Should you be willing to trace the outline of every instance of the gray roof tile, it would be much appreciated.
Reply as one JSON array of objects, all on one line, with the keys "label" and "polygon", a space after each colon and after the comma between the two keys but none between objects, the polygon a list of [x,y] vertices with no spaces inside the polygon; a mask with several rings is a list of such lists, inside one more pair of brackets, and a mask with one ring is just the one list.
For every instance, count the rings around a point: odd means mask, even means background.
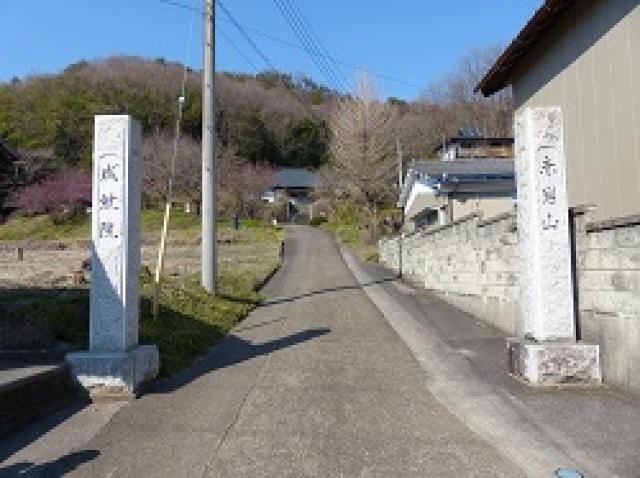
[{"label": "gray roof tile", "polygon": [[305,169],[285,168],[276,171],[274,179],[274,187],[291,188],[315,188],[318,183],[318,176],[313,172]]},{"label": "gray roof tile", "polygon": [[428,175],[439,175],[443,174],[456,175],[514,175],[514,161],[510,159],[489,159],[462,160],[442,161],[439,160],[415,162],[411,167],[415,172]]}]

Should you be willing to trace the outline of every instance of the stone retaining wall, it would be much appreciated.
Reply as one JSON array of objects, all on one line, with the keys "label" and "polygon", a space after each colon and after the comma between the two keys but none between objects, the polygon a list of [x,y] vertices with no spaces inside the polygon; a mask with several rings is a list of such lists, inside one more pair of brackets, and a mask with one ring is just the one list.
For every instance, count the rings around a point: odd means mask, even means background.
[{"label": "stone retaining wall", "polygon": [[600,345],[603,376],[605,383],[615,384],[640,394],[640,217],[630,217],[620,220],[595,223],[589,221],[589,213],[576,217],[576,236],[578,255],[578,287],[580,310],[580,318],[579,322],[582,339]]},{"label": "stone retaining wall", "polygon": [[[432,291],[459,308],[513,335],[518,334],[520,262],[517,243],[516,215],[515,210],[485,221],[477,214],[466,216],[449,225],[417,231],[402,238],[398,236],[380,241],[380,261],[397,272],[401,264],[404,278]],[[640,216],[598,223],[591,222],[589,208],[575,209],[575,240],[577,249],[579,313],[579,327],[582,339],[600,345],[604,382],[640,393]]]}]

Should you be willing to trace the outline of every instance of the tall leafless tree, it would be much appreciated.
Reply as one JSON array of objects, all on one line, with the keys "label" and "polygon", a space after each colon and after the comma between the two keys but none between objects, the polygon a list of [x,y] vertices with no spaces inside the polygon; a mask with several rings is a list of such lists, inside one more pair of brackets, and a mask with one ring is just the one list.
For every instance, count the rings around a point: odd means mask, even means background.
[{"label": "tall leafless tree", "polygon": [[397,170],[397,164],[395,152],[395,137],[397,130],[397,109],[379,98],[368,76],[361,75],[355,95],[341,100],[336,106],[330,117],[331,142],[330,146],[331,154],[329,169],[334,186],[346,193],[365,208],[372,221],[372,226],[376,227],[376,212],[380,205],[391,199],[395,190]]},{"label": "tall leafless tree", "polygon": [[275,171],[272,167],[266,164],[255,164],[239,159],[231,148],[221,148],[218,159],[218,203],[223,217],[244,217],[255,218],[259,216],[264,205],[262,196],[272,184]]},{"label": "tall leafless tree", "polygon": [[455,69],[428,87],[421,96],[423,103],[430,105],[437,105],[441,107],[445,117],[445,122],[447,126],[441,135],[453,135],[459,129],[465,127],[475,127],[488,136],[508,136],[512,135],[511,126],[511,119],[513,108],[511,89],[506,90],[489,98],[485,98],[474,91],[475,87],[493,64],[502,50],[501,46],[493,45],[482,48],[473,48],[460,59]]},{"label": "tall leafless tree", "polygon": [[[169,133],[158,132],[144,138],[142,147],[143,165],[143,188],[145,199],[152,202],[158,202],[164,200],[171,169],[171,160],[173,149],[173,137]],[[178,155],[176,159],[174,182],[174,195],[175,199],[187,202],[197,202],[200,197],[200,181],[201,159],[200,142],[186,135],[180,138],[178,149]]]}]

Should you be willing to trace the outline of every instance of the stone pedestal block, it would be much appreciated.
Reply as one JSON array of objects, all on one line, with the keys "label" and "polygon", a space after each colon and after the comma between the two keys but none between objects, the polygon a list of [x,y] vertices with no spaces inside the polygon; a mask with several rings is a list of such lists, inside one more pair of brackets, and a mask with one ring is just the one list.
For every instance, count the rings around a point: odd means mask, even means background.
[{"label": "stone pedestal block", "polygon": [[127,352],[94,352],[86,351],[67,354],[67,360],[72,368],[72,372],[80,384],[91,393],[107,390],[116,394],[125,396],[132,395],[139,389],[140,385],[157,376],[159,371],[159,354],[156,345],[140,345]]},{"label": "stone pedestal block", "polygon": [[596,386],[601,384],[601,370],[599,356],[599,346],[594,344],[559,342],[539,342],[518,338],[508,338],[507,343],[509,373],[514,376],[520,378],[532,385],[541,386],[553,386],[570,384]]}]

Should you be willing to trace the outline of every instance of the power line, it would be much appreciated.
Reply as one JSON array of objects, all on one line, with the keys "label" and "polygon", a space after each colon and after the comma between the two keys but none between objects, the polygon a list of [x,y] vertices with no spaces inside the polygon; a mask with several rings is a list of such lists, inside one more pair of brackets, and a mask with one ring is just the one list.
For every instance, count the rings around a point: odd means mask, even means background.
[{"label": "power line", "polygon": [[260,69],[253,62],[237,45],[229,35],[217,24],[215,26],[217,31],[224,37],[227,41],[236,51],[250,66],[253,69],[255,73],[259,73]]},{"label": "power line", "polygon": [[[215,0],[215,1],[249,44],[271,70],[277,72],[278,70],[245,30],[226,7],[221,0]],[[313,111],[308,104],[301,99],[297,94],[286,85],[284,85],[284,90],[288,92],[297,101],[313,116],[316,117],[316,112]]]},{"label": "power line", "polygon": [[[253,27],[244,25],[244,29],[269,40],[283,45],[293,49],[305,51],[305,48],[300,45],[296,44],[284,39]],[[366,70],[372,75],[391,82],[409,87],[413,89],[422,91],[423,87],[399,78],[386,74],[371,70]],[[173,0],[156,0],[161,3],[186,10],[191,10],[203,14],[202,8],[192,7],[183,3]],[[332,56],[325,53],[318,55],[336,63],[356,70],[360,70],[361,66]],[[228,19],[222,18],[219,20],[233,23]]]},{"label": "power line", "polygon": [[[227,41],[236,51],[249,65],[257,74],[260,70],[250,58],[244,53],[227,33],[216,22],[215,28]],[[181,3],[173,0],[157,0],[161,3],[193,12],[204,14],[203,10],[199,8]],[[222,20],[231,22],[231,19],[222,19]]]},{"label": "power line", "polygon": [[221,0],[215,0],[216,2],[226,15],[229,20],[233,23],[243,37],[268,66],[271,70],[277,71],[277,69],[269,59],[246,31],[239,23],[231,13],[224,5]]},{"label": "power line", "polygon": [[[262,31],[255,28],[246,26],[246,29],[260,36],[270,40],[298,50],[304,50],[304,48],[296,44],[268,33]],[[424,88],[414,83],[408,82],[393,76],[371,70],[368,70],[369,73],[383,79],[419,90]],[[321,55],[334,61],[339,64],[341,64],[355,70],[360,70],[361,66],[331,56]]]},{"label": "power line", "polygon": [[162,3],[179,8],[190,11],[199,13],[203,15],[204,15],[204,11],[201,8],[195,7],[192,5],[188,5],[177,1],[171,0],[157,0],[161,3]]},{"label": "power line", "polygon": [[299,41],[302,46],[320,72],[325,78],[329,85],[338,90],[345,90],[344,85],[331,69],[325,59],[318,55],[318,50],[316,46],[305,27],[300,22],[298,18],[292,11],[289,4],[281,0],[273,0],[285,21]]},{"label": "power line", "polygon": [[319,36],[303,13],[299,6],[295,0],[283,0],[285,4],[288,4],[291,11],[298,19],[300,23],[306,30],[313,44],[317,45],[316,51],[319,57],[324,59],[325,63],[329,68],[342,83],[346,84],[350,87],[352,86],[349,81],[338,66],[335,60],[331,56],[329,52],[322,42]]},{"label": "power line", "polygon": [[[245,29],[252,32],[257,35],[272,41],[286,46],[290,48],[304,51],[303,47],[292,42],[250,26],[245,26]],[[423,90],[424,87],[418,85],[396,77],[387,74],[372,70],[367,70],[371,75],[399,84],[410,87],[417,90]],[[343,65],[355,70],[360,70],[362,66],[328,55],[322,54],[321,56],[334,61],[339,64]],[[226,21],[224,18],[220,20]]]}]

